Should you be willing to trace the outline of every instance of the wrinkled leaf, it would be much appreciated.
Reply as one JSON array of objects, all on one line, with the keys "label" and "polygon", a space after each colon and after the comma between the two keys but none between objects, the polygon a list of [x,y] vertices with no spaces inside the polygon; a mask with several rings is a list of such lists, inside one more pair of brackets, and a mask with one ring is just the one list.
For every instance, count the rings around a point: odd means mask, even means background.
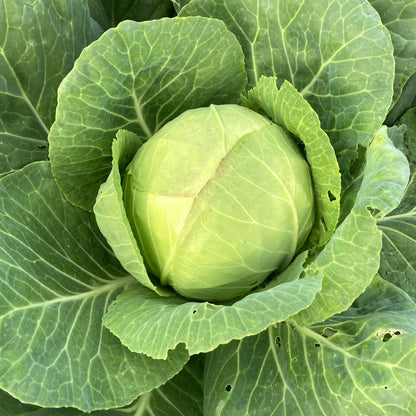
[{"label": "wrinkled leaf", "polygon": [[394,73],[393,47],[388,31],[381,23],[379,15],[367,1],[351,0],[346,3],[329,0],[264,1],[256,0],[239,1],[235,0],[193,0],[180,11],[181,16],[198,15],[214,17],[223,20],[240,41],[245,55],[250,88],[255,86],[262,75],[277,77],[279,84],[286,78],[306,98],[318,114],[323,128],[330,136],[338,155],[349,159],[358,144],[367,145],[384,120],[391,102]]},{"label": "wrinkled leaf", "polygon": [[41,1],[18,0],[14,1],[0,0],[0,176],[14,171],[33,161],[47,159],[47,135],[55,117],[57,89],[62,80],[72,67],[75,60],[83,48],[98,37],[101,31],[94,21],[90,18],[86,0],[76,0],[69,2],[65,0]]},{"label": "wrinkled leaf", "polygon": [[378,220],[378,225],[383,234],[383,249],[381,253],[381,257],[380,274],[386,279],[392,282],[405,291],[416,300],[416,190],[416,110],[409,110],[400,120],[406,125],[407,129],[404,141],[400,144],[400,148],[407,155],[413,173],[408,185],[404,196],[399,207],[392,212],[389,216]]},{"label": "wrinkled leaf", "polygon": [[249,91],[245,105],[259,107],[276,123],[294,135],[304,146],[306,156],[310,166],[314,185],[316,210],[314,227],[309,238],[310,245],[322,245],[326,243],[333,233],[338,222],[341,184],[339,170],[335,154],[327,136],[321,128],[319,119],[306,100],[293,87],[289,82],[285,81],[278,90],[274,78],[261,77],[256,87]]},{"label": "wrinkled leaf", "polygon": [[394,91],[393,104],[397,101],[402,92],[404,86],[409,79],[416,71],[416,33],[415,29],[416,23],[416,0],[397,0],[393,1],[379,0],[369,0],[370,4],[377,10],[385,27],[389,30],[394,48],[395,66]]},{"label": "wrinkled leaf", "polygon": [[135,280],[122,269],[104,241],[95,223],[93,215],[72,206],[63,199],[51,175],[49,162],[36,162],[15,173],[4,177],[0,184],[0,387],[22,401],[43,406],[71,406],[86,411],[123,406],[130,403],[139,395],[161,385],[181,370],[188,357],[183,348],[171,352],[165,362],[129,352],[102,324],[102,318],[108,306],[120,291]]},{"label": "wrinkled leaf", "polygon": [[312,415],[391,416],[413,416],[416,403],[416,389],[414,381],[416,374],[416,306],[402,291],[378,278],[374,285],[349,311],[328,321],[310,328],[300,326],[294,322],[281,323],[256,336],[222,346],[207,356],[205,382],[206,414],[229,416],[278,415]]},{"label": "wrinkled leaf", "polygon": [[99,187],[106,179],[111,169],[111,143],[118,129],[126,129],[135,133],[142,139],[147,139],[168,121],[188,109],[208,105],[212,103],[237,102],[246,82],[241,49],[235,37],[227,30],[222,22],[197,17],[193,18],[164,19],[141,23],[129,21],[122,22],[116,29],[110,29],[98,40],[83,51],[74,68],[60,86],[56,119],[49,136],[52,171],[65,195],[73,204],[91,210]]},{"label": "wrinkled leaf", "polygon": [[149,277],[143,262],[143,259],[127,218],[123,202],[123,192],[121,186],[121,176],[126,166],[133,157],[142,142],[135,134],[121,129],[117,134],[117,138],[113,143],[113,166],[110,174],[106,182],[100,187],[94,207],[94,212],[96,220],[101,232],[106,238],[113,251],[125,270],[137,279],[140,283],[161,295],[170,295],[170,292],[153,283]]},{"label": "wrinkled leaf", "polygon": [[130,350],[143,353],[156,358],[165,358],[169,350],[174,349],[179,343],[184,343],[190,355],[210,351],[224,343],[260,332],[272,324],[286,319],[311,304],[316,294],[321,288],[321,275],[280,284],[266,291],[252,293],[231,305],[220,305],[207,302],[193,302],[177,297],[162,298],[151,291],[139,285],[131,286],[125,290],[110,307],[104,319],[104,323]]},{"label": "wrinkled leaf", "polygon": [[306,274],[312,271],[322,273],[324,277],[323,289],[309,308],[299,313],[297,320],[303,324],[319,322],[347,309],[351,304],[367,287],[378,270],[380,262],[380,254],[382,243],[382,237],[373,214],[379,218],[384,217],[398,205],[405,190],[409,174],[409,166],[403,153],[396,149],[388,137],[386,129],[382,128],[378,133],[367,150],[366,159],[361,185],[352,208],[350,212],[336,230],[332,238],[306,270]]},{"label": "wrinkled leaf", "polygon": [[95,411],[90,413],[86,413],[74,408],[41,408],[37,406],[23,404],[9,395],[5,392],[0,390],[0,414],[6,416],[81,416],[85,415],[94,416],[176,416],[201,416],[203,413],[202,409],[203,405],[203,391],[204,357],[199,355],[191,358],[182,371],[162,386],[147,393],[141,396],[131,405],[118,409]]}]

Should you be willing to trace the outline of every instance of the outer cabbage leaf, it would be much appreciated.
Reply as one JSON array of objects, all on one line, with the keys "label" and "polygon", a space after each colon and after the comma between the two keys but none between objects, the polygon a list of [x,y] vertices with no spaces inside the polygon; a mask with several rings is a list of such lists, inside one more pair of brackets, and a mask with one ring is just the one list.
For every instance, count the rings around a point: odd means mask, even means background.
[{"label": "outer cabbage leaf", "polygon": [[279,84],[286,78],[307,99],[319,116],[324,130],[329,134],[338,155],[343,157],[342,169],[346,168],[346,164],[354,155],[357,144],[367,145],[384,120],[391,102],[394,71],[393,46],[387,29],[383,26],[375,9],[367,1],[353,0],[346,2],[327,0],[298,0],[292,1],[266,0],[248,0],[243,2],[236,0],[193,0],[181,10],[180,16],[199,15],[221,19],[238,38],[244,51],[250,88],[255,86],[262,75],[277,77]]},{"label": "outer cabbage leaf", "polygon": [[191,357],[191,358],[182,371],[162,386],[140,396],[134,403],[129,406],[117,409],[94,411],[90,413],[86,413],[74,408],[41,408],[37,406],[23,404],[5,392],[0,390],[0,414],[3,416],[85,416],[153,416],[201,416],[203,413],[203,393],[204,359],[202,355]]},{"label": "outer cabbage leaf", "polygon": [[85,411],[123,406],[132,402],[137,396],[161,385],[178,373],[189,358],[183,347],[171,352],[165,362],[129,352],[102,324],[102,318],[109,304],[123,288],[135,282],[120,266],[98,230],[93,215],[68,203],[60,193],[52,176],[48,162],[36,162],[0,180],[0,387],[22,401],[46,407],[72,406]]},{"label": "outer cabbage leaf", "polygon": [[319,118],[301,94],[297,92],[289,82],[285,81],[279,89],[277,89],[274,77],[261,77],[256,87],[248,92],[248,98],[244,101],[247,106],[262,110],[277,124],[294,135],[303,145],[311,170],[314,184],[316,211],[315,223],[309,238],[309,245],[324,245],[332,235],[338,222],[341,184],[338,165],[334,151],[326,134],[320,127]]},{"label": "outer cabbage leaf", "polygon": [[205,379],[205,410],[207,414],[234,416],[271,415],[301,415],[310,414],[315,416],[340,414],[377,416],[382,415],[413,416],[416,403],[416,390],[414,381],[416,373],[416,306],[403,291],[377,277],[367,292],[346,312],[318,325],[309,328],[300,326],[295,322],[281,323],[256,336],[222,346],[207,356]]},{"label": "outer cabbage leaf", "polygon": [[416,63],[416,33],[415,29],[416,23],[416,0],[397,0],[393,1],[377,0],[368,0],[379,14],[383,23],[390,33],[394,48],[395,66],[394,91],[393,104],[397,101],[401,94],[404,86],[411,76],[415,73]]},{"label": "outer cabbage leaf", "polygon": [[182,371],[163,386],[148,393],[140,397],[136,403],[131,408],[130,416],[199,416],[203,415],[203,400],[204,367],[205,359],[203,355],[198,355],[191,358]]},{"label": "outer cabbage leaf", "polygon": [[137,285],[126,288],[110,306],[103,322],[130,350],[148,355],[155,358],[166,358],[168,351],[174,349],[179,343],[184,343],[190,355],[213,350],[219,345],[260,332],[276,322],[283,321],[311,304],[316,294],[321,288],[321,275],[306,279],[296,280],[279,284],[268,290],[252,293],[231,305],[222,305],[205,302],[188,301],[179,297],[161,297],[144,287]]},{"label": "outer cabbage leaf", "polygon": [[416,301],[416,190],[416,108],[410,110],[400,119],[400,123],[406,124],[407,130],[403,142],[398,144],[400,149],[405,153],[408,158],[411,168],[412,176],[400,205],[389,215],[378,220],[379,229],[383,232],[383,249],[381,253],[381,261],[379,273],[386,279],[392,282],[404,290]]},{"label": "outer cabbage leaf", "polygon": [[131,160],[142,142],[135,134],[121,129],[117,134],[117,139],[113,143],[113,166],[107,181],[100,187],[94,207],[94,212],[96,220],[101,232],[106,238],[117,258],[125,269],[143,285],[153,290],[160,295],[164,296],[173,294],[169,290],[161,287],[159,281],[152,282],[143,263],[143,259],[126,215],[123,201],[120,172],[124,172],[126,166]]},{"label": "outer cabbage leaf", "polygon": [[69,2],[65,0],[41,1],[14,0],[16,1],[0,0],[0,176],[14,171],[33,161],[46,159],[48,146],[47,137],[51,125],[54,121],[58,86],[70,69],[83,48],[99,36],[102,31],[90,17],[86,0],[76,0]]},{"label": "outer cabbage leaf", "polygon": [[377,227],[377,218],[382,218],[397,207],[404,193],[409,175],[409,165],[403,153],[396,149],[388,137],[386,128],[382,128],[377,134],[367,150],[366,157],[366,164],[364,168],[362,181],[352,209],[336,230],[332,237],[324,248],[305,270],[305,274],[321,272],[324,276],[323,289],[317,296],[313,304],[307,309],[299,313],[296,319],[303,324],[309,324],[322,321],[337,313],[346,310],[352,303],[367,287],[378,270],[380,262],[380,254],[382,243],[382,236]]},{"label": "outer cabbage leaf", "polygon": [[116,29],[110,29],[99,39],[83,51],[74,68],[60,85],[56,119],[49,136],[52,171],[62,191],[71,202],[86,209],[92,209],[99,186],[106,180],[111,168],[111,144],[116,132],[123,128],[133,132],[143,139],[149,138],[166,122],[190,108],[201,107],[214,103],[219,104],[237,102],[241,92],[245,87],[246,79],[241,48],[233,34],[228,31],[223,23],[216,20],[197,17],[164,19],[141,23],[129,21],[122,22]]}]

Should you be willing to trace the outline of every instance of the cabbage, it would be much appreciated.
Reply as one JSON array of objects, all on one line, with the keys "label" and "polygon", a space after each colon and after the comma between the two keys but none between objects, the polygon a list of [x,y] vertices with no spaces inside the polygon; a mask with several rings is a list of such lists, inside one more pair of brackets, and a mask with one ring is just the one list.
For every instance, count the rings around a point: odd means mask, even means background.
[{"label": "cabbage", "polygon": [[127,214],[140,246],[148,270],[160,278],[162,285],[169,285],[184,297],[205,300],[225,300],[242,295],[263,281],[271,272],[284,269],[305,241],[314,223],[314,193],[309,166],[292,138],[280,127],[253,111],[237,105],[212,105],[208,107],[189,110],[168,123],[139,149],[126,171],[124,181],[124,198]]}]

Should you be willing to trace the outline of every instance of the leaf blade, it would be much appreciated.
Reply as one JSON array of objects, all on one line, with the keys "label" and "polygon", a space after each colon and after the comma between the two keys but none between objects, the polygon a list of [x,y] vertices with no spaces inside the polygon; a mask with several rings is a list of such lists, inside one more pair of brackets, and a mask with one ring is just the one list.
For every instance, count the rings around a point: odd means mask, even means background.
[{"label": "leaf blade", "polygon": [[52,171],[67,198],[76,205],[91,210],[98,188],[108,175],[111,163],[111,143],[118,129],[126,129],[135,133],[142,139],[146,140],[168,121],[188,109],[218,103],[238,101],[240,92],[245,88],[246,79],[240,47],[232,34],[228,32],[222,22],[198,17],[166,19],[140,23],[129,21],[122,22],[116,29],[111,29],[82,53],[73,70],[61,85],[58,103],[56,121],[49,136]]},{"label": "leaf blade", "polygon": [[113,158],[112,169],[106,182],[100,187],[95,204],[93,208],[98,227],[107,240],[116,256],[125,269],[142,284],[162,296],[168,296],[172,294],[153,282],[150,278],[144,265],[143,259],[127,217],[124,207],[122,185],[122,177],[127,163],[131,160],[139,147],[142,143],[135,134],[122,129],[117,134],[117,138],[113,143],[112,149],[113,153]]},{"label": "leaf blade", "polygon": [[[46,159],[48,146],[47,137],[51,125],[54,121],[57,91],[60,82],[72,67],[74,61],[84,47],[99,36],[101,31],[92,19],[90,19],[86,0],[76,0],[76,7],[66,6],[60,8],[56,1],[52,6],[41,2],[27,2],[20,0],[13,2],[2,0],[0,4],[0,71],[2,75],[0,81],[0,176],[10,173],[33,161]],[[60,35],[66,33],[65,37]]]},{"label": "leaf blade", "polygon": [[135,281],[119,265],[100,235],[92,215],[69,204],[60,193],[52,176],[48,162],[37,162],[1,179],[0,228],[0,352],[0,386],[22,401],[43,406],[71,406],[87,411],[127,405],[139,395],[164,383],[181,369],[190,356],[182,349],[177,350],[165,361],[157,361],[130,352],[102,326],[102,318],[109,304],[123,288]]},{"label": "leaf blade", "polygon": [[[311,414],[318,415],[341,414],[347,412],[352,415],[386,415],[393,414],[410,416],[416,403],[416,393],[413,382],[415,374],[415,304],[401,291],[393,286],[378,280],[354,308],[330,320],[311,327],[303,327],[293,322],[282,323],[270,328],[259,335],[226,345],[207,355],[205,392],[207,411],[213,414],[232,415],[247,415],[265,414],[273,416],[281,414],[300,415]],[[381,328],[396,328],[405,331],[385,342],[379,334]]]},{"label": "leaf blade", "polygon": [[[110,307],[103,323],[133,351],[140,352],[156,358],[164,358],[169,351],[182,342],[191,355],[212,350],[220,344],[228,342],[232,339],[241,338],[253,333],[257,333],[274,323],[288,318],[298,311],[308,306],[321,288],[321,276],[283,283],[265,291],[255,292],[227,307],[206,302],[193,302],[177,297],[162,298],[145,288],[138,285],[126,289]],[[126,325],[127,322],[134,322],[134,325]]]},{"label": "leaf blade", "polygon": [[180,16],[200,15],[222,19],[239,40],[245,55],[250,88],[255,86],[262,75],[275,76],[280,84],[287,79],[309,102],[319,116],[324,130],[328,133],[338,156],[342,157],[341,168],[345,169],[358,143],[365,146],[371,141],[374,132],[379,129],[388,111],[392,97],[394,69],[393,48],[388,30],[382,25],[379,15],[371,5],[360,0],[350,1],[346,9],[342,3],[327,0],[282,2],[270,0],[265,3],[258,0],[245,1],[243,7],[239,1],[210,0],[194,0],[181,10]]},{"label": "leaf blade", "polygon": [[[362,182],[354,205],[346,217],[336,230],[332,238],[306,270],[306,273],[313,270],[319,270],[324,276],[324,289],[317,296],[314,303],[308,310],[300,312],[297,318],[298,322],[304,325],[322,321],[337,313],[346,310],[352,303],[368,286],[379,268],[382,243],[382,236],[377,224],[376,216],[381,218],[386,215],[398,205],[404,193],[408,179],[409,171],[408,163],[405,157],[392,143],[387,135],[387,131],[384,127],[378,133],[367,151],[367,159]],[[369,209],[373,212],[374,216],[370,213]]]}]

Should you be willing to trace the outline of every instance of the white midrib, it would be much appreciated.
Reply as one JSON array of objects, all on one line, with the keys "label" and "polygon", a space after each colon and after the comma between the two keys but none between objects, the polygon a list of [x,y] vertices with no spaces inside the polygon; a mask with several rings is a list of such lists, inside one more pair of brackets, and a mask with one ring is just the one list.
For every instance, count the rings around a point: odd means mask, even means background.
[{"label": "white midrib", "polygon": [[376,218],[378,224],[382,224],[384,222],[388,222],[393,220],[408,219],[414,217],[416,217],[416,208],[406,213],[382,217],[383,218]]},{"label": "white midrib", "polygon": [[137,407],[134,416],[140,416],[144,415],[147,410],[149,410],[150,399],[152,394],[151,392],[141,395],[137,403]]},{"label": "white midrib", "polygon": [[98,296],[103,293],[115,291],[117,289],[128,285],[136,281],[135,279],[130,276],[127,276],[123,278],[118,278],[111,282],[105,285],[99,286],[88,291],[74,295],[65,296],[59,297],[41,302],[36,303],[32,303],[19,307],[14,308],[10,310],[4,314],[0,316],[0,321],[8,316],[21,311],[39,308],[44,308],[54,304],[59,304],[69,302],[79,301],[83,301],[89,298]]},{"label": "white midrib", "polygon": [[269,348],[272,354],[274,362],[281,376],[282,381],[285,389],[287,389],[295,403],[298,409],[301,413],[303,416],[304,414],[302,411],[301,406],[295,393],[292,389],[289,383],[287,383],[285,377],[285,373],[282,369],[280,363],[276,349],[274,346],[275,345],[273,331],[272,327],[269,327],[267,331],[268,331],[269,342],[270,346]]},{"label": "white midrib", "polygon": [[[300,333],[317,341],[329,349],[337,352],[349,359],[355,360],[363,362],[369,362],[370,364],[379,365],[384,367],[393,368],[404,369],[398,365],[394,364],[389,364],[386,362],[371,360],[358,356],[356,356],[345,349],[337,345],[330,341],[330,339],[318,334],[311,329],[310,328],[298,325],[296,322],[292,321],[289,323],[294,326],[298,331]],[[412,369],[406,369],[411,370]]]},{"label": "white midrib", "polygon": [[325,62],[322,63],[319,69],[312,78],[309,82],[300,92],[305,97],[310,94],[313,86],[322,74],[325,69],[332,63],[337,54],[343,50],[348,45],[356,41],[359,37],[364,35],[374,29],[373,27],[369,27],[363,32],[354,37],[343,44],[337,49],[333,52],[331,56],[327,58]]},{"label": "white midrib", "polygon": [[135,91],[133,90],[132,94],[134,105],[135,111],[137,116],[137,120],[139,124],[143,130],[145,134],[148,139],[152,137],[153,135],[154,134],[150,131],[149,127],[146,122],[143,115],[142,108],[141,104],[137,96]]}]

